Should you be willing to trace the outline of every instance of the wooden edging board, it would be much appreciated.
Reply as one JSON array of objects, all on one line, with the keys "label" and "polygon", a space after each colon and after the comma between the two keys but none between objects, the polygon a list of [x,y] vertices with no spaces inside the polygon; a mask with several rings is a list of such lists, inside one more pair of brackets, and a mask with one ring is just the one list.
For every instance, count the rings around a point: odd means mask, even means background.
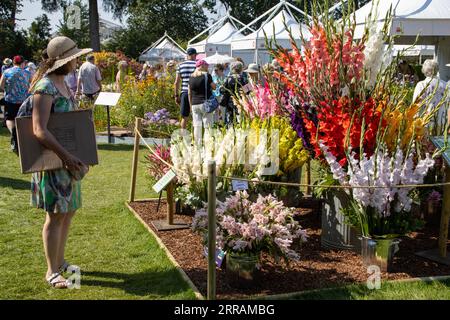
[{"label": "wooden edging board", "polygon": [[[130,206],[129,202],[125,202],[126,206],[141,223],[153,236],[156,240],[159,245],[165,252],[169,259],[174,265],[182,277],[188,284],[194,292],[195,296],[200,300],[204,300],[205,298],[194,284],[175,259],[169,250],[158,236],[145,222],[134,209]],[[139,200],[134,202],[140,202],[147,201],[149,200]],[[151,199],[154,200],[159,200],[157,199]]]},{"label": "wooden edging board", "polygon": [[[263,296],[264,295],[254,296],[250,298],[253,300],[280,300],[287,299],[304,294],[308,294],[316,292],[323,292],[341,289],[345,288],[349,285],[343,286],[317,289],[302,291],[287,293],[273,295],[269,295]],[[450,279],[450,275],[446,275],[442,276],[421,277],[401,279],[388,281],[384,283],[391,283],[412,282],[416,282],[423,281],[421,282],[441,281],[445,280]],[[350,285],[360,285],[365,283],[355,283]]]}]

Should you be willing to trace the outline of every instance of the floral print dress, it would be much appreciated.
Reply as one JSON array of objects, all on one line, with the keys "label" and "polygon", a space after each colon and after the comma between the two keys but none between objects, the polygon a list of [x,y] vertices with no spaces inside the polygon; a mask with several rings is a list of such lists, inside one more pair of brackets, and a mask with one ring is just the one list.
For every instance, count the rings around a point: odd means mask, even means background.
[{"label": "floral print dress", "polygon": [[[32,206],[43,209],[47,212],[52,213],[64,213],[73,212],[81,207],[81,185],[80,181],[74,179],[67,169],[59,169],[34,173],[33,172],[31,184],[31,200]],[[53,96],[53,112],[67,112],[76,110],[74,101],[63,96],[48,77],[43,77],[35,86],[31,94],[45,94]]]}]

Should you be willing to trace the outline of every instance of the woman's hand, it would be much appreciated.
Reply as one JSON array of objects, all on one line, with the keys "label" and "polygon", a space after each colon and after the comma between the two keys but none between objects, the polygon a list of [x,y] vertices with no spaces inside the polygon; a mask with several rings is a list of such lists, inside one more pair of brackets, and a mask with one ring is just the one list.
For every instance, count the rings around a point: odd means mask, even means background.
[{"label": "woman's hand", "polygon": [[64,159],[63,160],[64,166],[67,170],[72,171],[77,171],[86,170],[83,168],[87,167],[81,160],[74,156],[70,154]]}]

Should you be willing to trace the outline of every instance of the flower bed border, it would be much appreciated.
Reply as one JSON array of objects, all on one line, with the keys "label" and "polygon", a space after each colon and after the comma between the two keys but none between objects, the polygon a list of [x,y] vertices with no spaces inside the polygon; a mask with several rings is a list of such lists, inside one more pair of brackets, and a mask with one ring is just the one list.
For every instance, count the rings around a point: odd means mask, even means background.
[{"label": "flower bed border", "polygon": [[[182,277],[188,284],[194,292],[195,296],[200,300],[206,300],[206,297],[202,295],[200,291],[179,264],[161,239],[131,206],[129,200],[124,203],[129,210],[137,219],[150,233],[156,240],[158,244],[166,253],[169,259],[174,265]],[[348,286],[347,284],[343,286],[340,286],[307,290],[290,292],[286,293],[267,295],[257,295],[249,296],[243,299],[258,300],[278,300],[289,299],[299,295],[315,292],[334,290]],[[427,282],[438,280],[440,281],[450,279],[450,275],[441,275],[437,276],[431,276],[410,278],[385,281],[385,283],[408,282],[422,281]],[[150,198],[135,200],[132,202],[140,202],[157,201],[159,198]]]}]

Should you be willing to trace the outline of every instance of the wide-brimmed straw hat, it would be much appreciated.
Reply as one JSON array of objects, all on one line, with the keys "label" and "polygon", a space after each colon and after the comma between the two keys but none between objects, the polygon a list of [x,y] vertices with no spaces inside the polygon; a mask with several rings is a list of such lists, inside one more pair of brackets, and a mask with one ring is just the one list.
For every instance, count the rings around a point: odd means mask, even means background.
[{"label": "wide-brimmed straw hat", "polygon": [[55,70],[66,64],[72,60],[77,58],[92,51],[92,48],[79,49],[74,41],[67,37],[63,36],[59,36],[54,38],[48,43],[47,50],[47,54],[49,59],[55,59],[53,66],[47,70],[47,73],[50,73]]},{"label": "wide-brimmed straw hat", "polygon": [[257,65],[258,64],[252,63],[248,65],[248,68],[243,72],[252,73],[259,73],[259,66]]},{"label": "wide-brimmed straw hat", "polygon": [[13,61],[9,58],[5,58],[3,61],[3,64],[8,66],[12,64]]}]

